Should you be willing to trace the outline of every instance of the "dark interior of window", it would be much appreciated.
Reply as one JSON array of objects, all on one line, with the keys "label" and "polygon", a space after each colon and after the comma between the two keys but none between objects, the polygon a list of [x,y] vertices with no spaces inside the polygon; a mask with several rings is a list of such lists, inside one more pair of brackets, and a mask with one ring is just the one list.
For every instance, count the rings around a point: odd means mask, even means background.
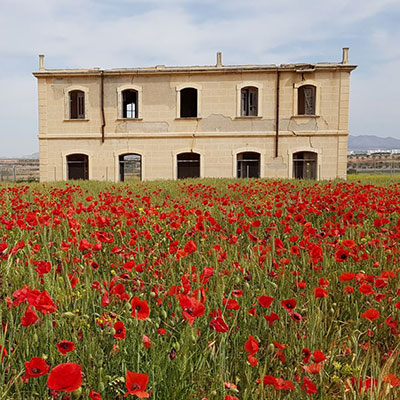
[{"label": "dark interior of window", "polygon": [[182,153],[177,155],[177,175],[178,179],[192,178],[196,178],[200,177],[200,155],[196,153]]},{"label": "dark interior of window", "polygon": [[89,180],[88,169],[88,156],[84,154],[73,154],[67,156],[67,179],[72,180],[80,179],[85,180]]},{"label": "dark interior of window", "polygon": [[316,90],[315,86],[309,85],[305,85],[298,88],[298,115],[315,115],[315,98]]},{"label": "dark interior of window", "polygon": [[198,112],[197,95],[197,89],[193,88],[185,88],[180,91],[180,117],[182,118],[193,117],[197,117]]},{"label": "dark interior of window", "polygon": [[258,114],[258,89],[255,87],[246,87],[241,90],[241,116],[257,116]]},{"label": "dark interior of window", "polygon": [[142,168],[142,158],[140,154],[125,154],[119,156],[120,178],[120,182],[135,180],[141,180]]},{"label": "dark interior of window", "polygon": [[293,177],[299,179],[317,179],[317,154],[312,152],[298,152],[293,154]]},{"label": "dark interior of window", "polygon": [[70,119],[85,119],[85,101],[84,92],[79,90],[74,90],[69,93],[70,105]]},{"label": "dark interior of window", "polygon": [[126,90],[122,92],[122,100],[123,106],[122,104],[123,110],[122,117],[125,118],[138,118],[138,95],[137,91],[133,90]]},{"label": "dark interior of window", "polygon": [[237,154],[237,178],[260,178],[260,154],[255,152],[245,152]]}]

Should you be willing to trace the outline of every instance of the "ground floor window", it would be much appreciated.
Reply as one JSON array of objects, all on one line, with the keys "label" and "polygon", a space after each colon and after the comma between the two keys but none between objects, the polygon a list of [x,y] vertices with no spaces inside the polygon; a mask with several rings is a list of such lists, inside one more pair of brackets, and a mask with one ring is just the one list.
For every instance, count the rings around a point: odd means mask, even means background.
[{"label": "ground floor window", "polygon": [[200,178],[200,154],[191,152],[189,153],[182,153],[177,155],[177,175],[178,179],[193,178]]},{"label": "ground floor window", "polygon": [[89,164],[88,160],[88,156],[84,154],[72,154],[67,156],[67,180],[75,180],[79,179],[84,180],[88,180],[89,178],[88,168]]},{"label": "ground floor window", "polygon": [[238,154],[237,155],[237,178],[260,178],[260,154],[255,152],[243,152]]},{"label": "ground floor window", "polygon": [[293,154],[293,177],[299,179],[317,179],[317,154],[313,152],[297,152]]},{"label": "ground floor window", "polygon": [[119,156],[119,162],[120,180],[121,182],[133,180],[142,180],[142,158],[140,154],[131,153],[133,154],[124,154]]}]

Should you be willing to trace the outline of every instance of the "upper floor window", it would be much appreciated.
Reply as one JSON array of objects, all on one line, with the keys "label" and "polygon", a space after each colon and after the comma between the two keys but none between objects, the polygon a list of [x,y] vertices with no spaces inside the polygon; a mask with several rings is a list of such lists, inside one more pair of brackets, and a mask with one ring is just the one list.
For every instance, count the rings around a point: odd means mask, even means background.
[{"label": "upper floor window", "polygon": [[85,119],[85,94],[83,91],[79,90],[73,90],[69,92],[69,109],[70,113],[69,118],[72,119]]},{"label": "upper floor window", "polygon": [[138,118],[138,91],[129,89],[127,90],[122,91],[122,118],[127,118],[129,119]]},{"label": "upper floor window", "polygon": [[257,116],[258,114],[258,89],[255,87],[245,87],[241,89],[241,116]]},{"label": "upper floor window", "polygon": [[316,115],[316,87],[313,85],[305,85],[298,87],[298,94],[297,115]]},{"label": "upper floor window", "polygon": [[198,93],[197,89],[193,88],[185,88],[180,90],[180,118],[198,117]]}]

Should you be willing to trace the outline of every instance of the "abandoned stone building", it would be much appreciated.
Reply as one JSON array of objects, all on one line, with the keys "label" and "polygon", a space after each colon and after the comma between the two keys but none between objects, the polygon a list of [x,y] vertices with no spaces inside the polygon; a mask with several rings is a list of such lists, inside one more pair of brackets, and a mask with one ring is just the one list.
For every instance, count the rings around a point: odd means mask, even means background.
[{"label": "abandoned stone building", "polygon": [[348,48],[344,48],[342,61],[337,63],[267,65],[223,65],[221,53],[217,53],[216,66],[167,67],[163,65],[148,68],[94,69],[45,69],[43,54],[39,58],[39,71],[34,74],[38,81],[40,165],[40,181],[79,179],[122,181],[132,177],[145,180],[186,178],[190,177],[245,178],[295,178],[328,179],[346,177],[350,73],[357,67],[348,63]]}]

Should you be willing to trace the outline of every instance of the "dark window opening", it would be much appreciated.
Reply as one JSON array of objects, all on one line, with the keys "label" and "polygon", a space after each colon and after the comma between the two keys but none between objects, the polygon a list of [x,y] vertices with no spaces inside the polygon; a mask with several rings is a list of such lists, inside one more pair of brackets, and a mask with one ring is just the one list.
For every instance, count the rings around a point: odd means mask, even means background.
[{"label": "dark window opening", "polygon": [[70,119],[85,119],[85,95],[83,91],[78,90],[74,90],[69,93],[70,109]]},{"label": "dark window opening", "polygon": [[124,118],[138,118],[138,92],[134,90],[124,90],[122,93],[122,105],[123,109],[122,116]]},{"label": "dark window opening", "polygon": [[178,179],[193,178],[200,178],[200,155],[196,153],[182,153],[177,155],[177,175]]},{"label": "dark window opening", "polygon": [[197,117],[198,113],[197,94],[197,89],[191,88],[185,88],[180,91],[180,117],[182,118],[193,117]]},{"label": "dark window opening", "polygon": [[241,116],[257,116],[258,114],[258,89],[255,87],[246,87],[241,90]]},{"label": "dark window opening", "polygon": [[84,154],[72,154],[67,156],[67,180],[74,180],[78,179],[87,180],[89,179],[88,166],[88,156]]},{"label": "dark window opening", "polygon": [[119,156],[119,162],[120,180],[121,182],[135,180],[142,180],[142,158],[140,154],[125,154]]},{"label": "dark window opening", "polygon": [[317,154],[312,152],[298,152],[293,154],[293,177],[299,179],[317,179]]},{"label": "dark window opening", "polygon": [[260,154],[255,152],[245,152],[237,154],[237,178],[260,178]]},{"label": "dark window opening", "polygon": [[298,88],[298,115],[315,115],[315,105],[316,91],[316,87],[311,85],[305,85]]}]

